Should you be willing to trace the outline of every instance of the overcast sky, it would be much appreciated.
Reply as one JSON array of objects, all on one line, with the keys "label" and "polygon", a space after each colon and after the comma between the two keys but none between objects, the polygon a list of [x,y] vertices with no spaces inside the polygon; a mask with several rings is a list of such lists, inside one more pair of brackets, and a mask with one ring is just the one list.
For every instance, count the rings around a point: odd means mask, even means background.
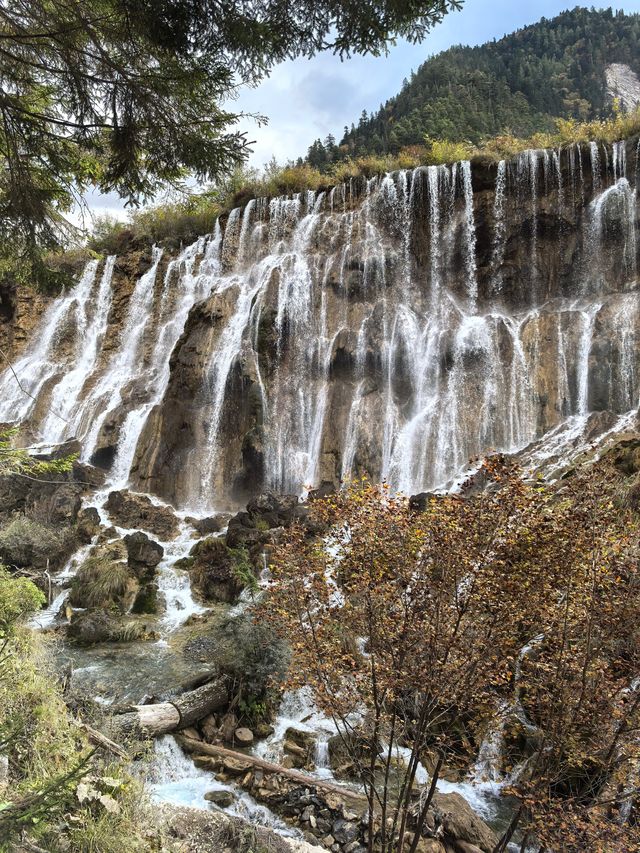
[{"label": "overcast sky", "polygon": [[[269,123],[261,128],[246,120],[240,126],[248,131],[248,138],[255,141],[250,163],[260,168],[274,155],[280,163],[304,155],[312,142],[331,133],[339,140],[345,126],[357,121],[363,109],[371,111],[399,91],[404,78],[429,57],[455,44],[477,45],[537,21],[544,16],[552,17],[579,4],[565,0],[465,0],[462,11],[450,13],[431,33],[422,44],[414,45],[401,41],[383,57],[356,57],[343,62],[331,54],[321,54],[310,60],[288,61],[276,67],[270,76],[254,89],[247,89],[229,106],[234,112],[260,113],[269,117]],[[90,205],[98,213],[108,212],[122,217],[122,208],[116,196],[91,198]],[[611,6],[629,12],[640,12],[640,0],[620,0],[598,4],[596,0],[593,5]]]}]

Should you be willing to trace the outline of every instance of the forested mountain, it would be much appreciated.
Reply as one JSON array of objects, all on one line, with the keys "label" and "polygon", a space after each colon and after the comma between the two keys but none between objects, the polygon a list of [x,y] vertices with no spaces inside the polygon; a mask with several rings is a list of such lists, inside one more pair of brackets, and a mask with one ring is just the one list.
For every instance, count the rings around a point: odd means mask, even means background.
[{"label": "forested mountain", "polygon": [[309,149],[308,158],[312,165],[320,167],[343,157],[375,153],[395,153],[403,147],[423,143],[426,134],[435,139],[468,140],[474,143],[506,131],[523,136],[551,129],[556,117],[586,119],[607,115],[612,106],[606,80],[606,68],[613,63],[627,64],[635,73],[640,73],[640,15],[576,7],[552,19],[545,19],[503,38],[478,47],[456,46],[426,61],[403,85],[401,92],[369,116],[364,110],[357,125],[347,128],[339,145],[330,137],[323,142],[319,140]]}]

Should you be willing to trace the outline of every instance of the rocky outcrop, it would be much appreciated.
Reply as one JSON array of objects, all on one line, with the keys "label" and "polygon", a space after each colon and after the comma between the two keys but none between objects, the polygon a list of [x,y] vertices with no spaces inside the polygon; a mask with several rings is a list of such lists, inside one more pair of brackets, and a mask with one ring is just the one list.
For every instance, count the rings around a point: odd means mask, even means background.
[{"label": "rocky outcrop", "polygon": [[142,576],[149,574],[149,570],[153,570],[160,562],[164,555],[164,551],[163,547],[149,538],[146,534],[141,531],[137,531],[133,533],[125,535],[124,540],[127,552],[129,566],[138,574]]},{"label": "rocky outcrop", "polygon": [[124,491],[114,491],[109,494],[106,506],[107,511],[114,522],[125,528],[140,528],[156,536],[163,541],[171,540],[178,534],[178,524],[177,519],[170,507],[154,504],[148,496]]},{"label": "rocky outcrop", "polygon": [[236,600],[244,586],[241,570],[244,561],[242,553],[229,548],[223,539],[216,537],[210,537],[197,543],[190,552],[190,557],[182,564],[189,572],[193,590],[206,601],[218,601],[230,603]]}]

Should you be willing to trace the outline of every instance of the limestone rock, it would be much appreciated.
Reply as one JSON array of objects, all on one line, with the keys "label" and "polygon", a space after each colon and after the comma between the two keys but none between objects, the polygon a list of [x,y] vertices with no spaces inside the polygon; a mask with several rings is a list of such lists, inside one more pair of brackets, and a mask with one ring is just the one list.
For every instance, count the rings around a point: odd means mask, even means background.
[{"label": "limestone rock", "polygon": [[445,840],[449,839],[453,842],[462,841],[477,846],[484,853],[491,853],[498,841],[497,836],[489,827],[473,810],[464,798],[458,793],[443,794],[438,792],[434,796],[432,808],[440,814],[445,834]]},{"label": "limestone rock", "polygon": [[197,518],[190,516],[186,517],[185,521],[193,527],[201,537],[205,537],[215,533],[219,533],[228,523],[230,515],[222,513],[212,516],[204,518]]},{"label": "limestone rock", "polygon": [[234,734],[234,740],[237,745],[241,747],[245,747],[249,746],[253,743],[254,739],[253,732],[249,729],[245,727],[237,728]]},{"label": "limestone rock", "polygon": [[219,790],[215,790],[208,792],[204,795],[204,799],[223,809],[232,806],[235,801],[235,797],[231,791]]},{"label": "limestone rock", "polygon": [[238,573],[238,560],[242,558],[230,550],[223,539],[218,537],[210,537],[199,542],[192,548],[190,555],[193,559],[189,568],[192,585],[195,591],[207,601],[219,601],[231,603],[236,600],[243,588],[243,584]]},{"label": "limestone rock", "polygon": [[164,550],[162,546],[149,538],[146,534],[141,531],[137,531],[133,533],[125,535],[124,540],[127,550],[129,565],[143,573],[145,569],[153,569],[159,564],[164,555]]},{"label": "limestone rock", "polygon": [[147,496],[122,490],[111,492],[108,497],[106,508],[111,518],[119,525],[126,528],[139,528],[156,536],[163,541],[174,539],[178,532],[178,525],[177,518],[169,507],[155,505]]},{"label": "limestone rock", "polygon": [[67,636],[82,645],[92,645],[110,640],[115,626],[115,620],[102,610],[92,610],[72,614],[67,630]]},{"label": "limestone rock", "polygon": [[88,507],[79,511],[77,519],[77,530],[80,541],[85,544],[89,544],[98,533],[100,529],[100,517],[97,509],[93,507]]}]

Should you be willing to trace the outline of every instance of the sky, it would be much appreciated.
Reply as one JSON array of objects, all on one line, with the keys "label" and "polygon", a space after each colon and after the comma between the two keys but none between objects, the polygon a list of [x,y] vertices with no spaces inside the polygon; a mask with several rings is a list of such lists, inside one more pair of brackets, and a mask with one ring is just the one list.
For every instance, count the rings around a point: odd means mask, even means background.
[{"label": "sky", "polygon": [[[343,61],[329,53],[320,54],[313,58],[288,61],[274,68],[270,76],[256,88],[246,89],[228,105],[231,111],[265,115],[270,120],[266,126],[260,126],[248,119],[241,121],[240,128],[247,131],[247,138],[254,142],[250,164],[260,168],[274,156],[280,164],[304,155],[312,142],[331,133],[340,141],[344,126],[357,121],[363,109],[370,112],[399,91],[403,80],[427,58],[457,44],[476,45],[505,35],[519,28],[579,5],[609,6],[629,12],[640,12],[640,0],[586,0],[582,4],[568,0],[465,0],[462,11],[449,13],[421,44],[413,45],[401,40],[385,57],[356,57]],[[116,195],[93,196],[88,199],[91,210],[98,214],[108,213],[122,218],[126,216]]]}]

